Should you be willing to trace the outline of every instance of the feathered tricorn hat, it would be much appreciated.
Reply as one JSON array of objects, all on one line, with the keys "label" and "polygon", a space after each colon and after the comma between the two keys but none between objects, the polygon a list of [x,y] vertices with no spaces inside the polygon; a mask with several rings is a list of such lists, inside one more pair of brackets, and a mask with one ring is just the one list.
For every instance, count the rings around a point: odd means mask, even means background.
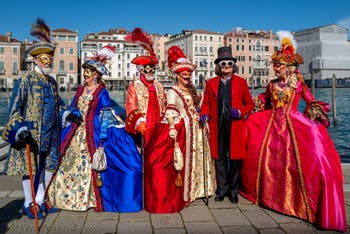
[{"label": "feathered tricorn hat", "polygon": [[35,57],[40,54],[49,54],[53,55],[55,51],[56,45],[52,43],[51,38],[51,30],[49,26],[45,23],[43,19],[39,18],[38,18],[35,24],[32,24],[31,35],[38,38],[41,42],[37,43],[33,45],[27,49],[27,53]]},{"label": "feathered tricorn hat", "polygon": [[139,44],[141,47],[147,51],[149,55],[143,55],[135,57],[131,62],[134,64],[139,65],[156,65],[158,64],[158,60],[153,48],[153,41],[150,35],[145,32],[140,28],[136,28],[124,38],[126,39],[125,40],[130,42]]},{"label": "feathered tricorn hat", "polygon": [[276,63],[280,63],[293,66],[304,63],[304,60],[300,54],[296,53],[297,45],[297,44],[291,32],[287,31],[279,31],[276,33],[280,41],[281,45],[280,49],[273,54],[272,57],[272,62]]},{"label": "feathered tricorn hat", "polygon": [[84,69],[93,67],[98,72],[102,74],[102,75],[106,75],[108,74],[108,70],[106,66],[106,65],[111,58],[115,55],[115,48],[111,45],[107,45],[103,47],[94,54],[96,55],[92,57],[88,57],[84,62],[82,66]]},{"label": "feathered tricorn hat", "polygon": [[176,73],[187,70],[187,71],[191,71],[191,72],[196,69],[196,65],[191,63],[181,49],[177,46],[171,46],[168,50],[168,66],[170,71]]}]

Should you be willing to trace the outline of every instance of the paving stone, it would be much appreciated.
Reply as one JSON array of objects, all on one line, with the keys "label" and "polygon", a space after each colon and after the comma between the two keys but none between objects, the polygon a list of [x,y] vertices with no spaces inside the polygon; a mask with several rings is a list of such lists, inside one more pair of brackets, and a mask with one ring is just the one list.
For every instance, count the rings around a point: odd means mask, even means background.
[{"label": "paving stone", "polygon": [[150,223],[148,222],[132,222],[120,221],[120,222],[117,228],[117,233],[120,234],[140,233],[145,234],[151,234],[152,232],[152,228]]},{"label": "paving stone", "polygon": [[21,184],[22,179],[21,176],[12,176],[0,175],[0,179],[1,191],[9,191],[22,190],[22,182]]},{"label": "paving stone", "polygon": [[[350,227],[350,207],[349,206],[345,206],[345,210],[347,219],[346,218],[347,224],[347,226]],[[347,229],[350,230],[350,228]]]},{"label": "paving stone", "polygon": [[243,211],[243,214],[247,217],[254,227],[255,227],[259,229],[266,228],[273,228],[278,227],[278,226],[274,220],[264,212],[262,211]]},{"label": "paving stone", "polygon": [[117,228],[117,220],[108,220],[100,219],[92,220],[90,219],[85,222],[81,232],[82,234],[95,233],[95,234],[100,233],[115,233],[115,232]]},{"label": "paving stone", "polygon": [[228,227],[222,227],[223,232],[229,234],[254,234],[259,233],[251,226],[230,226]]},{"label": "paving stone", "polygon": [[185,229],[181,228],[177,229],[156,229],[154,230],[154,234],[184,234],[186,233]]},{"label": "paving stone", "polygon": [[260,234],[282,234],[286,233],[282,230],[278,228],[273,228],[275,229],[265,229],[259,230]]},{"label": "paving stone", "polygon": [[215,219],[221,227],[224,226],[246,225],[250,225],[250,223],[246,217],[244,216],[240,210],[236,208],[237,209],[213,209],[211,210],[213,214]]},{"label": "paving stone", "polygon": [[152,225],[154,229],[167,229],[182,228],[184,227],[183,222],[179,213],[174,213],[170,214],[151,214],[151,219]]},{"label": "paving stone", "polygon": [[8,195],[9,197],[16,198],[23,198],[24,196],[24,194],[22,190],[17,190],[13,191],[9,194]]},{"label": "paving stone", "polygon": [[[13,222],[9,228],[9,231],[5,233],[35,233],[35,220],[33,219],[28,218],[27,216],[23,216],[14,223]],[[44,224],[45,220],[43,219],[39,220],[38,219],[39,230],[43,233],[48,233],[47,226],[44,226]]]},{"label": "paving stone", "polygon": [[[190,204],[190,206],[206,206],[205,202],[204,202],[203,198],[198,198],[200,199],[197,199]],[[210,197],[209,200],[210,202]]]},{"label": "paving stone", "polygon": [[122,221],[142,221],[149,222],[150,220],[150,214],[148,212],[144,211],[139,211],[141,212],[125,213],[121,213],[119,214],[121,222]]},{"label": "paving stone", "polygon": [[77,217],[73,218],[73,217],[68,218],[68,217],[63,218],[59,216],[58,217],[55,221],[51,226],[49,230],[49,233],[57,234],[68,233],[80,233],[82,230],[83,226],[85,222],[85,219],[81,217]]},{"label": "paving stone", "polygon": [[96,212],[92,209],[91,208],[88,212],[87,210],[87,220],[94,219],[100,219],[115,220],[119,218],[119,213],[115,212]]},{"label": "paving stone", "polygon": [[0,198],[3,198],[10,194],[12,191],[0,191]]},{"label": "paving stone", "polygon": [[302,234],[315,233],[316,231],[316,229],[310,224],[304,222],[302,223],[292,223],[280,224],[281,229],[282,229],[287,233],[297,233],[299,234],[304,233]]},{"label": "paving stone", "polygon": [[86,217],[87,217],[87,215],[89,211],[75,211],[61,210],[59,213],[59,218],[78,218],[78,217],[82,219]]},{"label": "paving stone", "polygon": [[239,209],[242,211],[249,211],[247,210],[253,211],[257,211],[262,209],[258,206],[251,203],[249,204],[243,203],[239,203],[237,204]]},{"label": "paving stone", "polygon": [[214,233],[212,234],[221,233],[223,232],[220,229],[220,228],[217,223],[213,221],[208,221],[210,222],[199,222],[189,223],[185,223],[185,228],[186,226],[187,233],[202,233],[209,234]]},{"label": "paving stone", "polygon": [[181,215],[185,223],[186,222],[190,222],[209,221],[214,221],[214,218],[210,212],[207,206],[189,206],[181,211]]},{"label": "paving stone", "polygon": [[272,217],[275,222],[280,223],[298,223],[303,222],[302,220],[297,218],[286,215],[281,214],[270,210],[265,209],[267,210],[263,210],[271,217]]},{"label": "paving stone", "polygon": [[224,200],[219,202],[215,201],[214,197],[212,197],[209,201],[209,208],[212,209],[212,208],[215,209],[222,208],[224,209],[237,208],[237,204],[233,204],[229,201],[227,197],[226,196]]}]

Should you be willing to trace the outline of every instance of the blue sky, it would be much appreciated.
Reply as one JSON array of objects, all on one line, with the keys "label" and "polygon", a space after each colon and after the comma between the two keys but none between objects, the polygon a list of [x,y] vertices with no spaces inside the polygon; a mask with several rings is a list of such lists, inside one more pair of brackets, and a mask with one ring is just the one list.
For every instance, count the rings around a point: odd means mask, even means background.
[{"label": "blue sky", "polygon": [[6,35],[10,30],[14,38],[20,40],[33,39],[29,34],[31,25],[39,17],[44,19],[52,29],[64,28],[78,31],[81,40],[86,33],[107,31],[111,28],[123,27],[131,30],[136,27],[140,27],[151,33],[167,33],[174,34],[179,33],[184,29],[203,29],[215,32],[226,33],[237,27],[251,30],[260,29],[276,31],[281,30],[288,30],[293,31],[336,23],[350,30],[350,1],[346,0],[322,1],[308,0],[278,1],[256,0],[246,0],[238,1],[232,0],[210,1],[194,1],[184,0],[170,1],[166,0],[160,1],[113,0],[109,1],[103,0],[92,1],[86,0],[84,2],[73,0],[45,1],[41,0],[27,1],[10,0],[2,2],[2,10],[0,16],[0,35]]}]

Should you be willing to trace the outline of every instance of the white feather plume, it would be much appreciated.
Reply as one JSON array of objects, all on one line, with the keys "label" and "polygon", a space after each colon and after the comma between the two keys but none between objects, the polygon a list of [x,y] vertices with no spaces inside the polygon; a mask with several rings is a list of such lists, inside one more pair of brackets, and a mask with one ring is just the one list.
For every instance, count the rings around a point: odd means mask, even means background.
[{"label": "white feather plume", "polygon": [[276,34],[281,42],[283,38],[289,38],[292,42],[293,46],[296,52],[297,47],[297,43],[294,39],[294,38],[293,34],[289,31],[283,30],[279,31]]}]

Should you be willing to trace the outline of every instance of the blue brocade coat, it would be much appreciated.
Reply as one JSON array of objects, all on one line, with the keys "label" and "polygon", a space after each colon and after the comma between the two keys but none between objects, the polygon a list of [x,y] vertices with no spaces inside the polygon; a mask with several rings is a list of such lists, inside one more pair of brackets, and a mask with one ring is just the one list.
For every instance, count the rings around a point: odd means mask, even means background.
[{"label": "blue brocade coat", "polygon": [[[59,96],[57,90],[57,82],[50,76],[45,77],[35,72],[31,72],[30,74],[16,81],[13,90],[9,110],[9,119],[4,127],[2,135],[3,139],[11,144],[15,144],[15,137],[18,130],[26,125],[31,133],[34,139],[38,144],[39,153],[45,153],[47,156],[45,160],[45,169],[52,172],[56,170],[59,159],[59,143],[60,121],[60,114],[65,108],[65,104]],[[28,168],[28,163],[25,149],[18,150],[10,148],[5,169],[6,174],[15,176],[22,175],[29,175]],[[33,174],[37,168],[37,155],[31,154]]]}]

